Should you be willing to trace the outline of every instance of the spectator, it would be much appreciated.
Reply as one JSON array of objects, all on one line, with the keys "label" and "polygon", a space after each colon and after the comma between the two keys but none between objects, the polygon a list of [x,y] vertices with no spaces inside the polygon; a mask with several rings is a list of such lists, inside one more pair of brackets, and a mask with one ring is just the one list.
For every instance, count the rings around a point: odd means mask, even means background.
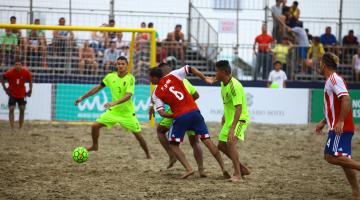
[{"label": "spectator", "polygon": [[84,47],[79,49],[79,66],[80,74],[83,74],[83,72],[86,66],[89,65],[91,66],[92,70],[93,73],[96,74],[98,66],[98,64],[96,61],[95,57],[95,53],[94,49],[90,47],[88,39],[87,41],[86,39],[83,46]]},{"label": "spectator", "polygon": [[[155,34],[156,40],[158,43],[160,41],[159,34],[156,30],[156,36]],[[153,22],[149,22],[148,24],[148,28],[154,28],[154,23]]]},{"label": "spectator", "polygon": [[[18,46],[18,38],[14,32],[13,34],[11,29],[6,29],[4,34],[1,36],[0,41],[1,47],[0,51],[1,53],[0,60],[0,64],[4,63],[6,65],[14,65],[15,57],[15,55],[18,49],[17,44]],[[5,60],[4,62],[2,59],[3,57]]]},{"label": "spectator", "polygon": [[178,24],[175,27],[175,28],[174,32],[171,32],[171,36],[170,36],[175,43],[175,47],[178,54],[177,53],[177,58],[180,58],[182,66],[183,64],[184,66],[185,62],[184,54],[186,47],[186,43],[183,32],[181,31],[182,27],[182,25]]},{"label": "spectator", "polygon": [[325,52],[323,46],[320,42],[320,38],[318,37],[314,37],[313,40],[313,42],[310,47],[308,53],[307,58],[312,65],[305,64],[303,69],[303,73],[307,73],[309,69],[309,68],[313,67],[315,69],[321,63],[319,63],[321,58]]},{"label": "spectator", "polygon": [[[16,53],[15,57],[18,56],[22,58],[25,62],[23,63],[26,64],[27,48],[27,44],[24,37],[22,37],[22,33],[20,29],[11,29],[13,34],[15,34],[17,37],[18,41],[17,45],[20,47],[16,49],[19,50]],[[15,16],[11,16],[10,19],[10,24],[11,24],[15,25],[17,22],[17,18]]]},{"label": "spectator", "polygon": [[295,19],[297,21],[299,21],[300,15],[300,9],[298,7],[298,1],[294,1],[291,7],[290,8],[291,17]]},{"label": "spectator", "polygon": [[[148,36],[146,33],[137,33],[136,38],[136,50],[138,51],[143,50],[146,45],[148,42],[149,37]],[[146,24],[145,22],[141,22],[140,27],[142,28],[146,28]]]},{"label": "spectator", "polygon": [[[256,65],[255,69],[254,80],[257,80],[258,76],[260,73],[261,70],[262,72],[262,79],[265,80],[267,75],[268,74],[270,70],[271,62],[270,46],[273,41],[272,37],[271,36],[267,34],[267,28],[265,24],[263,24],[262,27],[262,34],[258,35],[255,39],[255,41],[253,47],[254,54],[256,55]],[[257,51],[256,53],[256,45],[258,46]]]},{"label": "spectator", "polygon": [[305,31],[307,35],[309,42],[311,43],[313,39],[313,36],[309,33],[309,29],[305,28]]},{"label": "spectator", "polygon": [[353,74],[355,78],[354,79],[355,81],[360,82],[360,46],[357,50],[357,55],[356,53],[353,57],[352,64],[353,70]]},{"label": "spectator", "polygon": [[105,73],[109,72],[110,66],[113,67],[115,66],[117,58],[120,56],[120,51],[116,49],[116,43],[113,41],[111,41],[110,44],[110,48],[106,49],[104,55],[104,61],[103,59]]},{"label": "spectator", "polygon": [[301,25],[293,28],[288,27],[288,31],[290,34],[294,34],[295,38],[295,42],[298,47],[297,48],[297,54],[296,58],[298,65],[299,65],[303,67],[305,64],[305,63],[307,56],[307,52],[310,44],[308,38],[308,37],[304,29]]},{"label": "spectator", "polygon": [[344,48],[343,55],[344,63],[349,64],[350,64],[351,59],[353,55],[357,53],[357,47],[355,46],[359,45],[359,43],[356,36],[354,36],[354,32],[353,30],[349,30],[348,35],[344,36],[343,40],[342,41]]},{"label": "spectator", "polygon": [[331,33],[331,27],[327,26],[325,30],[325,34],[321,35],[320,40],[321,43],[325,46],[329,46],[336,45],[337,41],[335,36]]},{"label": "spectator", "polygon": [[[9,97],[8,107],[9,111],[9,120],[11,129],[14,130],[15,115],[14,113],[17,103],[20,111],[19,114],[19,129],[21,129],[23,125],[25,114],[26,101],[25,98],[26,96],[30,97],[32,93],[32,77],[31,73],[26,69],[28,68],[23,67],[21,61],[17,59],[15,63],[15,67],[12,68],[5,72],[3,76],[2,85],[4,90]],[[26,92],[25,82],[29,82],[29,90]],[[5,84],[6,80],[9,83],[7,88]],[[10,29],[9,31],[11,35],[12,34]]]},{"label": "spectator", "polygon": [[283,31],[282,33],[278,22],[278,16],[279,18],[282,14],[282,5],[281,5],[283,1],[281,0],[276,0],[276,4],[274,6],[273,5],[271,9],[273,20],[273,27],[272,36],[275,40],[275,41],[280,43],[282,40],[282,39]]},{"label": "spectator", "polygon": [[116,48],[119,49],[123,47],[124,45],[128,45],[126,44],[128,43],[122,40],[123,36],[124,35],[120,32],[117,32],[116,37],[116,39],[112,41],[116,43]]},{"label": "spectator", "polygon": [[273,88],[286,88],[286,84],[287,76],[285,72],[281,69],[282,65],[283,64],[279,61],[275,61],[274,64],[274,69],[269,73],[268,82],[268,87]]},{"label": "spectator", "polygon": [[130,51],[129,44],[127,43],[123,43],[123,46],[120,47],[120,56],[121,56],[125,57],[129,59],[129,55]]},{"label": "spectator", "polygon": [[282,43],[276,44],[274,49],[273,50],[273,60],[280,61],[282,64],[282,69],[285,71],[287,71],[287,60],[290,47],[291,49],[291,44],[288,39],[287,37],[283,37]]},{"label": "spectator", "polygon": [[[115,41],[115,43],[118,39],[118,37],[122,38],[122,32],[105,32],[107,33],[106,36],[107,41],[106,44],[107,44],[106,47],[107,48],[111,47],[110,46],[110,42],[112,41]],[[111,27],[115,27],[115,21],[114,19],[110,19],[109,21],[109,25],[107,26]]]},{"label": "spectator", "polygon": [[[12,29],[12,33],[14,33],[18,38],[20,40],[22,36],[22,33],[20,29]],[[11,16],[10,19],[10,24],[11,24],[15,25],[17,21],[17,18],[15,16]]]},{"label": "spectator", "polygon": [[[32,29],[27,32],[27,41],[28,51],[30,54],[30,62],[37,60],[37,64],[39,65],[40,61],[39,61],[41,57],[42,67],[47,68],[48,67],[46,59],[47,51],[47,47],[45,35],[45,31],[41,30]],[[40,25],[40,19],[35,19],[34,22],[35,25]]]},{"label": "spectator", "polygon": [[[93,33],[92,31],[90,46],[92,48],[95,50],[97,55],[102,56],[105,48],[107,39],[107,35],[106,32],[100,31],[94,31]],[[107,25],[108,24],[103,24],[99,27],[106,27]]]},{"label": "spectator", "polygon": [[[58,56],[65,56],[65,53],[69,53],[72,48],[74,45],[74,34],[72,31],[62,30],[54,30],[53,33],[53,42],[54,54]],[[65,19],[66,18],[63,17],[59,18],[59,26],[65,26]]]}]

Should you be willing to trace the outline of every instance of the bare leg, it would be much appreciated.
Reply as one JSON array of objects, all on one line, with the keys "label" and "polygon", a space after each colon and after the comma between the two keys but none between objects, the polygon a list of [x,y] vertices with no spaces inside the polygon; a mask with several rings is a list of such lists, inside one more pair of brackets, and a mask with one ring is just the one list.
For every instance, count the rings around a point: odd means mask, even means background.
[{"label": "bare leg", "polygon": [[79,68],[80,74],[84,74],[83,73],[85,66],[85,61],[84,60],[80,60],[79,64]]},{"label": "bare leg", "polygon": [[360,196],[360,192],[358,182],[357,183],[356,171],[354,169],[350,169],[348,168],[342,167],[345,173],[347,179],[350,185],[351,185],[352,191],[353,196],[358,197]]},{"label": "bare leg", "polygon": [[210,138],[205,138],[207,139],[202,139],[202,141],[204,144],[209,150],[214,157],[216,159],[220,166],[222,171],[225,178],[229,178],[231,177],[229,173],[225,170],[224,163],[218,148],[217,148],[211,140]]},{"label": "bare leg", "polygon": [[20,113],[19,114],[19,129],[21,129],[23,125],[24,121],[25,113],[25,108],[26,106],[24,105],[20,105],[22,106],[19,106]]},{"label": "bare leg", "polygon": [[330,155],[326,154],[325,156],[325,160],[329,163],[335,165],[336,165],[347,168],[353,169],[360,170],[360,163],[349,158],[343,156],[337,157]]},{"label": "bare leg", "polygon": [[193,169],[187,160],[184,153],[182,151],[179,147],[179,144],[169,144],[170,148],[175,155],[176,157],[181,163],[185,168],[187,172],[180,177],[184,179],[194,174],[194,170]]},{"label": "bare leg", "polygon": [[191,147],[192,145],[193,150],[193,154],[198,166],[198,170],[200,175],[200,177],[207,177],[207,176],[204,169],[203,162],[203,157],[202,150],[200,144],[195,135],[191,135],[193,136],[189,136],[189,140]]},{"label": "bare leg", "polygon": [[98,122],[94,122],[92,125],[91,129],[92,139],[93,143],[91,147],[87,148],[88,151],[97,151],[98,149],[98,140],[100,132],[100,128],[104,127],[105,125],[102,124]]},{"label": "bare leg", "polygon": [[230,143],[227,143],[227,146],[230,157],[233,163],[234,171],[233,177],[229,180],[234,181],[239,181],[241,178],[240,166],[239,157],[237,150],[236,145],[238,141],[238,139],[236,138],[234,139],[236,140]]},{"label": "bare leg", "polygon": [[138,133],[133,133],[133,134],[138,141],[141,147],[144,151],[146,155],[147,159],[151,159],[151,156],[147,146],[147,144],[143,137],[141,133],[140,132]]},{"label": "bare leg", "polygon": [[157,132],[158,138],[162,146],[165,150],[167,153],[169,157],[169,163],[167,167],[167,169],[172,168],[176,162],[177,160],[174,154],[171,150],[169,146],[169,143],[165,135],[168,130],[169,129],[163,126],[159,125],[157,128]]},{"label": "bare leg", "polygon": [[15,116],[14,114],[15,108],[15,106],[9,106],[9,121],[11,129],[12,130],[14,130],[14,122],[15,118],[14,120]]},{"label": "bare leg", "polygon": [[[227,157],[231,159],[230,154],[228,150],[227,145],[225,142],[221,141],[219,141],[218,146],[219,150],[223,152]],[[251,172],[250,171],[247,167],[240,162],[239,161],[240,167],[241,176],[243,176],[250,175]]]}]

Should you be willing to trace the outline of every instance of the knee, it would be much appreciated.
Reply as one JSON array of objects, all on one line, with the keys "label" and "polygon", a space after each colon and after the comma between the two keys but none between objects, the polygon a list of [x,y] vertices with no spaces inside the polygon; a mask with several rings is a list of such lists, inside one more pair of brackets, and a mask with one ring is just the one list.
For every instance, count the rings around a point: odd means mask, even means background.
[{"label": "knee", "polygon": [[10,106],[9,109],[9,113],[13,114],[15,109],[15,107],[14,106]]},{"label": "knee", "polygon": [[333,156],[326,154],[324,157],[325,160],[330,164],[336,164],[336,158]]}]

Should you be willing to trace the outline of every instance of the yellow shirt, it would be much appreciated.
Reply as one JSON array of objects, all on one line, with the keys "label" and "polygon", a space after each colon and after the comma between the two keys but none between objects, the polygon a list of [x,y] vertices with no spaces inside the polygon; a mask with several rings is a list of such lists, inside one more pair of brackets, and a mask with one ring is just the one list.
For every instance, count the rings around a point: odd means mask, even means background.
[{"label": "yellow shirt", "polygon": [[273,52],[274,52],[276,56],[276,60],[280,61],[282,64],[286,64],[287,62],[287,57],[289,49],[289,45],[277,44],[273,50]]},{"label": "yellow shirt", "polygon": [[310,48],[309,49],[308,54],[308,58],[312,58],[314,60],[319,60],[325,52],[322,44],[320,42],[318,45],[312,44]]}]

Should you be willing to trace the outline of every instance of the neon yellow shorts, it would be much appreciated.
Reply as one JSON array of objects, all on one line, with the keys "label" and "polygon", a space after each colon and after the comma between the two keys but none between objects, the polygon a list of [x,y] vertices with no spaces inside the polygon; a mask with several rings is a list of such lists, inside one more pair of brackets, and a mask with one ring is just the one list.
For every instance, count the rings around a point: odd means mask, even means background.
[{"label": "neon yellow shorts", "polygon": [[[170,128],[173,123],[173,119],[171,118],[162,118],[159,124],[159,125],[167,128],[170,129]],[[186,131],[186,134],[189,136],[194,136],[196,135],[194,131]]]},{"label": "neon yellow shorts", "polygon": [[[248,122],[240,121],[239,121],[236,126],[235,131],[235,135],[236,135],[238,139],[243,140],[245,139],[245,132],[249,124]],[[219,141],[227,142],[228,138],[228,134],[230,130],[231,126],[232,125],[228,126],[224,125],[223,126],[220,132],[219,137]]]},{"label": "neon yellow shorts", "polygon": [[139,133],[141,130],[140,124],[138,120],[135,115],[135,114],[123,114],[114,113],[109,110],[108,110],[100,116],[96,121],[100,123],[105,125],[108,128],[112,128],[115,124],[119,124],[125,129],[134,133]]}]

